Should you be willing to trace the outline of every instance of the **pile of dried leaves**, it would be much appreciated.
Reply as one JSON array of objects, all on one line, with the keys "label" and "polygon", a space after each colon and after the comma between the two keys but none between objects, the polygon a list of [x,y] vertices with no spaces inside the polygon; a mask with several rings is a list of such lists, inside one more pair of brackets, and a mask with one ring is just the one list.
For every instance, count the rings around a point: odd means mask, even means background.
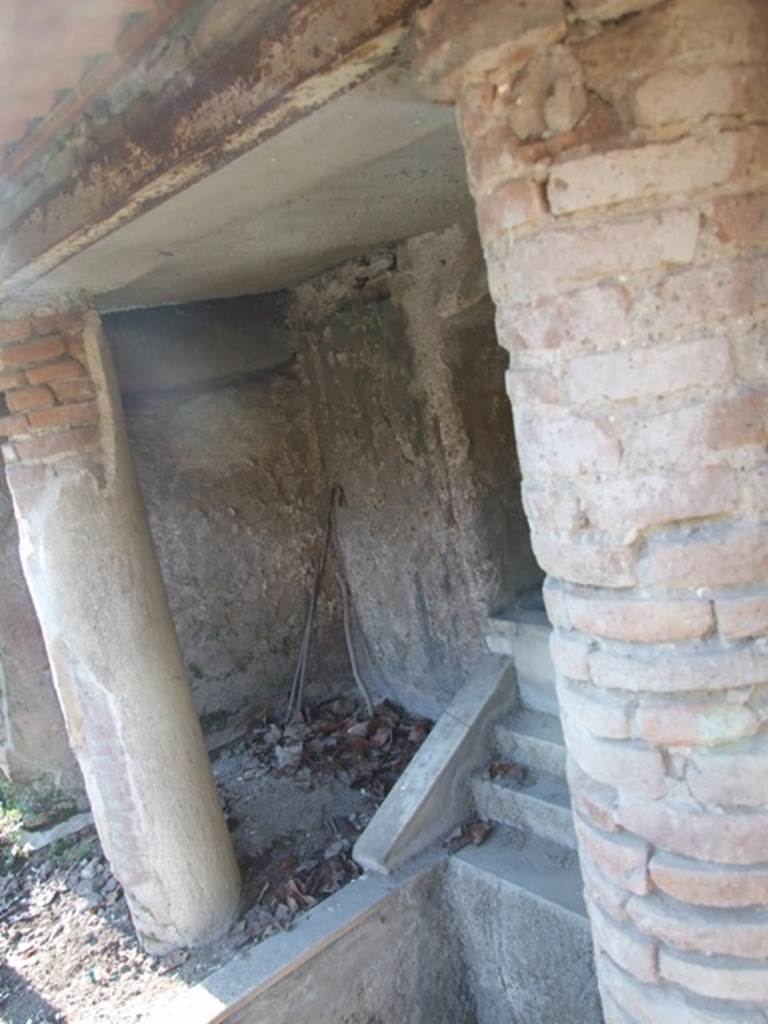
[{"label": "pile of dried leaves", "polygon": [[361,872],[350,855],[354,842],[428,733],[430,723],[411,718],[390,703],[379,704],[370,720],[352,702],[342,698],[307,710],[301,719],[286,724],[262,719],[217,754],[214,770],[244,878],[243,914],[225,938],[199,950],[180,950],[160,959],[145,954],[137,943],[120,886],[111,873],[93,830],[18,860],[5,874],[0,867],[0,1020],[8,1024],[49,1024],[66,1021],[72,1024],[128,1024],[141,1020],[151,1003],[205,977],[242,946],[289,927],[294,917],[327,897]]},{"label": "pile of dried leaves", "polygon": [[386,701],[378,705],[372,718],[366,718],[351,700],[341,699],[322,704],[308,715],[284,724],[263,721],[254,727],[251,741],[260,758],[269,760],[276,770],[293,776],[300,788],[309,791],[331,775],[356,789],[362,789],[375,798],[383,799],[428,734],[430,723],[422,719],[411,719],[400,709]]}]

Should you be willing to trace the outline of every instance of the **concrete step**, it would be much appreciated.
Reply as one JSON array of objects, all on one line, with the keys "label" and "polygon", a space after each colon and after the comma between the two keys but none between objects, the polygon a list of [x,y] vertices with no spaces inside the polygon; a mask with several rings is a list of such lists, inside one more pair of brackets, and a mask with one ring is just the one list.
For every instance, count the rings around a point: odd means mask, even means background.
[{"label": "concrete step", "polygon": [[561,724],[557,716],[522,708],[496,724],[494,732],[494,751],[497,757],[521,763],[535,772],[543,771],[565,779],[565,749]]},{"label": "concrete step", "polygon": [[603,1020],[594,972],[591,938],[581,893],[582,884],[575,852],[545,839],[498,826],[480,847],[467,847],[449,858],[446,889],[464,953],[475,1002],[476,1021],[482,1024],[566,1024],[602,1024]]},{"label": "concrete step", "polygon": [[476,870],[493,876],[506,886],[521,889],[586,920],[586,910],[583,898],[583,884],[576,850],[535,834],[497,824],[491,835],[482,845],[465,847],[451,858],[470,866]]},{"label": "concrete step", "polygon": [[559,776],[543,771],[535,773],[521,785],[512,784],[500,778],[494,779],[487,778],[485,774],[476,776],[472,780],[472,788],[478,813],[482,818],[525,831],[572,849],[576,849],[576,842],[568,790],[565,780]]},{"label": "concrete step", "polygon": [[543,607],[519,607],[515,606],[490,618],[487,623],[486,642],[491,651],[511,658],[515,664],[520,701],[525,707],[557,716],[558,708],[555,684],[555,671],[549,648],[551,627]]}]

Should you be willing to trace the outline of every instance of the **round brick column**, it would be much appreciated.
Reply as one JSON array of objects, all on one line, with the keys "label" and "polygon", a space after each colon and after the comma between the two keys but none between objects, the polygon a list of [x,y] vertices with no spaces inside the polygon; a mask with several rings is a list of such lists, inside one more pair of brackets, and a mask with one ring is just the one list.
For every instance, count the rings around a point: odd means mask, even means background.
[{"label": "round brick column", "polygon": [[124,430],[121,405],[96,313],[48,313],[0,323],[0,437],[5,437],[3,456],[18,523],[22,564],[40,623],[70,742],[80,764],[104,852],[123,887],[139,937],[147,950],[158,953],[211,940],[227,929],[237,912],[241,884],[192,699]]},{"label": "round brick column", "polygon": [[768,128],[768,4],[759,0],[575,1],[571,3],[435,0],[416,19],[415,53],[422,80],[433,95],[456,103],[498,317],[499,341],[511,353],[508,377],[534,551],[549,577],[546,586],[577,833],[606,1016],[608,1024],[720,1024],[768,1020],[768,459]]}]

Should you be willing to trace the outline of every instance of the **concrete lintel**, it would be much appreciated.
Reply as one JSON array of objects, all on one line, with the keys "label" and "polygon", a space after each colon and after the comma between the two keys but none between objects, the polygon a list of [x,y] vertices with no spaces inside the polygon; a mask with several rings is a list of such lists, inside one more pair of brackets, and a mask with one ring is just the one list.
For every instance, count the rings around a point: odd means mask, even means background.
[{"label": "concrete lintel", "polygon": [[469,783],[471,773],[487,760],[491,724],[516,704],[517,696],[514,668],[508,660],[490,657],[443,712],[432,731],[357,842],[353,852],[356,861],[369,871],[388,874],[413,857],[418,855],[468,817],[473,806]]},{"label": "concrete lintel", "polygon": [[149,1013],[147,1024],[220,1024],[232,1018],[239,1020],[248,1014],[249,1005],[258,1005],[259,998],[303,966],[309,964],[368,920],[376,918],[385,923],[389,916],[386,911],[398,893],[408,894],[409,889],[419,885],[421,879],[439,869],[444,857],[430,856],[422,859],[413,868],[392,879],[366,875],[353,881],[301,917],[289,931],[282,932],[246,949],[208,977],[182,994],[161,1000]]},{"label": "concrete lintel", "polygon": [[214,59],[183,71],[191,84],[150,104],[139,100],[124,115],[125,130],[65,183],[58,186],[0,234],[0,298],[29,285],[69,258],[313,111],[382,66],[394,54],[418,0],[361,0],[353,5],[346,0],[300,0],[280,10]]}]

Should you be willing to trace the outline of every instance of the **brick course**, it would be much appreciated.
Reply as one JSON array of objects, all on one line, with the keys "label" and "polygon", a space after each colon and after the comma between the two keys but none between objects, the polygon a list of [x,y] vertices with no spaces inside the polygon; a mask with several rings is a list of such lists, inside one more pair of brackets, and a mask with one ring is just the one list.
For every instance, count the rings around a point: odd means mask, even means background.
[{"label": "brick course", "polygon": [[0,322],[0,391],[4,393],[4,404],[10,414],[0,417],[0,438],[5,438],[4,456],[7,462],[48,460],[84,452],[92,453],[98,448],[98,411],[93,383],[89,379],[82,336],[83,324],[82,314],[68,311],[63,313],[50,312],[29,318]]}]

